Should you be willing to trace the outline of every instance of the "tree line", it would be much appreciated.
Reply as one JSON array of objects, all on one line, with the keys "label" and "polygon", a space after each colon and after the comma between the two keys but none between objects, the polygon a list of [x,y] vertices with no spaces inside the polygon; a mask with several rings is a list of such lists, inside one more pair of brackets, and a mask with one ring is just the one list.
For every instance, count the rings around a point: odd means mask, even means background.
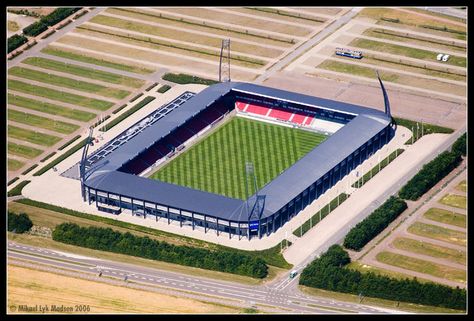
[{"label": "tree line", "polygon": [[153,240],[146,236],[142,237],[136,236],[128,232],[124,233],[115,231],[110,228],[88,227],[81,227],[73,223],[62,223],[55,228],[52,234],[53,240],[69,244],[100,250],[135,256],[189,266],[248,276],[256,278],[263,278],[267,276],[268,272],[268,267],[262,258],[229,251],[213,251],[208,249],[174,245],[161,241]]},{"label": "tree line", "polygon": [[396,279],[385,276],[375,274],[371,272],[365,273],[349,269],[344,266],[350,263],[350,258],[347,252],[339,245],[332,245],[320,258],[316,259],[305,268],[301,274],[299,284],[307,286],[326,290],[353,294],[379,298],[390,300],[407,302],[462,310],[466,310],[466,289],[455,288],[430,282],[426,283],[420,283],[416,278],[412,279]]},{"label": "tree line", "polygon": [[370,241],[381,232],[394,220],[407,208],[406,202],[397,197],[392,196],[381,206],[375,210],[375,211],[362,221],[352,228],[346,236],[343,243],[344,247],[358,251],[361,249]]},{"label": "tree line", "polygon": [[17,214],[13,212],[9,211],[8,212],[8,231],[13,232],[19,234],[24,233],[30,230],[33,225],[32,221],[31,220],[27,214],[23,213]]},{"label": "tree line", "polygon": [[49,14],[41,18],[40,20],[33,23],[23,29],[23,34],[30,36],[35,36],[40,34],[46,30],[48,26],[52,26],[56,24],[72,14],[73,13],[81,9],[80,7],[70,7],[64,8],[58,8]]}]

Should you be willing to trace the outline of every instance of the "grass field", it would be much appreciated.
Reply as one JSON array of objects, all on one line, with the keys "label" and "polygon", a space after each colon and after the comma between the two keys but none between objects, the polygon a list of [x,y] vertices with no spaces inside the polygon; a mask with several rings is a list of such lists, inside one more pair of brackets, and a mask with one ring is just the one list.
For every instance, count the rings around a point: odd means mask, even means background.
[{"label": "grass field", "polygon": [[20,156],[25,158],[30,159],[34,158],[38,156],[43,152],[42,150],[27,146],[17,144],[10,142],[8,144],[8,153],[14,155]]},{"label": "grass field", "polygon": [[464,196],[462,196],[454,194],[446,194],[439,202],[446,205],[455,207],[463,209],[467,209],[467,198]]},{"label": "grass field", "polygon": [[8,109],[8,120],[14,121],[25,124],[54,131],[59,133],[68,134],[72,133],[80,127],[74,124],[67,123],[35,115],[25,113],[10,109]]},{"label": "grass field", "polygon": [[[349,45],[381,52],[404,56],[408,57],[436,62],[437,52],[420,49],[404,46],[386,43],[382,41],[375,41],[366,39],[356,38]],[[466,67],[466,58],[458,56],[451,56],[445,64],[447,64],[462,67]]]},{"label": "grass field", "polygon": [[376,254],[376,259],[381,262],[402,268],[431,275],[442,278],[458,282],[466,282],[466,271],[454,268],[448,266],[427,261],[403,255],[397,254],[390,252],[384,251]]},{"label": "grass field", "polygon": [[70,108],[58,105],[39,101],[25,97],[8,93],[8,104],[12,104],[21,107],[26,108],[37,111],[72,119],[86,122],[91,120],[97,116],[97,115],[93,113],[75,109]]},{"label": "grass field", "polygon": [[9,125],[8,124],[8,137],[14,138],[25,141],[40,145],[47,146],[51,146],[55,144],[61,140],[61,138],[56,136],[50,135],[29,130]]},{"label": "grass field", "polygon": [[64,92],[59,91],[52,89],[44,87],[32,85],[27,83],[15,80],[9,79],[8,82],[8,89],[9,89],[25,93],[54,100],[60,101],[85,107],[97,110],[105,111],[114,105],[114,103],[91,98],[87,97]]},{"label": "grass field", "polygon": [[456,186],[456,190],[457,189],[463,192],[467,192],[467,182],[468,181],[464,180],[460,182],[459,185]]},{"label": "grass field", "polygon": [[47,69],[71,74],[83,77],[102,81],[134,88],[139,88],[145,84],[144,80],[137,79],[99,70],[66,63],[50,59],[38,57],[30,57],[22,61],[22,63],[31,65]]},{"label": "grass field", "polygon": [[431,256],[437,258],[443,258],[451,261],[455,263],[466,265],[466,252],[445,247],[426,242],[419,241],[413,239],[400,237],[396,239],[393,243],[394,246],[399,249],[408,251],[419,254]]},{"label": "grass field", "polygon": [[245,190],[245,164],[247,160],[253,162],[257,181],[257,188],[261,188],[323,141],[325,136],[306,131],[235,117],[211,135],[171,162],[158,171],[151,175],[151,178],[241,199],[246,199]]},{"label": "grass field", "polygon": [[139,74],[149,74],[154,72],[154,70],[147,68],[120,63],[111,59],[99,58],[94,57],[84,54],[80,54],[76,52],[69,50],[63,50],[48,46],[40,51],[43,53],[55,56],[77,61],[106,67],[124,71],[131,72]]},{"label": "grass field", "polygon": [[[352,270],[356,270],[362,273],[366,273],[371,272],[375,274],[385,276],[396,279],[413,279],[413,276],[406,274],[374,266],[361,263],[357,261],[353,261],[345,267]],[[421,283],[432,282],[428,280],[421,278],[417,278],[417,280]]]},{"label": "grass field", "polygon": [[20,28],[20,26],[16,22],[11,20],[7,20],[7,30],[11,32],[15,32],[19,30]]},{"label": "grass field", "polygon": [[[42,271],[17,266],[8,264],[8,307],[22,305],[34,306],[39,305],[51,307],[51,305],[73,307],[77,305],[85,305],[90,307],[90,312],[74,312],[69,314],[96,313],[173,313],[241,313],[243,309],[209,303],[193,299],[179,297],[153,292],[88,280]],[[15,312],[10,309],[10,313]]]},{"label": "grass field", "polygon": [[430,208],[428,211],[423,214],[424,217],[438,222],[454,225],[460,227],[466,227],[466,215],[460,214],[453,211],[449,211],[444,209],[434,208]]},{"label": "grass field", "polygon": [[25,165],[26,164],[22,162],[15,159],[8,158],[7,167],[9,172],[10,171],[14,171],[19,169]]},{"label": "grass field", "polygon": [[450,229],[444,228],[439,226],[418,222],[416,222],[410,226],[407,231],[410,233],[442,241],[450,243],[457,245],[464,246],[467,244],[467,238],[466,233]]},{"label": "grass field", "polygon": [[[326,60],[317,66],[317,68],[325,69],[337,72],[346,73],[359,76],[370,78],[374,78],[375,74],[374,69],[368,67],[345,63],[344,63],[342,58],[341,61]],[[389,73],[384,71],[380,71],[380,76],[382,80],[392,82],[396,82],[399,77],[399,75],[393,73]]]},{"label": "grass field", "polygon": [[15,76],[52,85],[76,90],[88,93],[93,93],[102,96],[118,99],[122,99],[129,95],[129,91],[112,88],[110,88],[100,85],[83,81],[55,75],[26,68],[15,66],[8,70],[9,75]]}]

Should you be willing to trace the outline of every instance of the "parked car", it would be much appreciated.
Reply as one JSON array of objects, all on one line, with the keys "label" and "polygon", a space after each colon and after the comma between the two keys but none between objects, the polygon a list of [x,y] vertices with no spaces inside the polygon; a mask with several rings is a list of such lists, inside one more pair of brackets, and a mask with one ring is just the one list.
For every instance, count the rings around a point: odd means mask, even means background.
[{"label": "parked car", "polygon": [[444,55],[441,53],[438,54],[436,59],[439,61],[441,61],[441,60]]},{"label": "parked car", "polygon": [[442,61],[444,62],[448,61],[449,57],[451,56],[447,54],[443,56]]}]

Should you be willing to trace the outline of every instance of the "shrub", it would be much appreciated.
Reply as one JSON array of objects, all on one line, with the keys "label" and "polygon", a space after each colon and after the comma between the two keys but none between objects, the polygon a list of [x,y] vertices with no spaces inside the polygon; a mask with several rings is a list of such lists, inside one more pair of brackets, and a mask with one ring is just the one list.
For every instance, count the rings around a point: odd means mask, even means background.
[{"label": "shrub", "polygon": [[7,193],[7,195],[8,197],[21,195],[21,192],[24,186],[25,186],[31,181],[27,180],[20,183]]},{"label": "shrub", "polygon": [[33,225],[32,221],[30,219],[27,214],[23,213],[21,213],[18,215],[13,212],[9,211],[8,212],[8,231],[13,232],[19,234],[29,231]]},{"label": "shrub", "polygon": [[118,253],[184,265],[248,276],[256,278],[263,278],[267,276],[268,272],[268,268],[263,260],[259,258],[233,252],[217,251],[212,251],[208,249],[174,245],[161,241],[153,240],[146,236],[142,237],[136,236],[128,232],[122,233],[115,231],[110,228],[91,227],[81,227],[73,223],[62,223],[56,227],[52,234],[53,240],[69,244],[105,251]]},{"label": "shrub", "polygon": [[181,74],[166,73],[162,78],[162,79],[176,83],[181,84],[195,84],[212,85],[218,83],[218,81],[210,80],[211,79],[206,79],[191,75],[184,74],[180,73]]},{"label": "shrub", "polygon": [[443,178],[457,166],[458,166],[461,161],[461,155],[457,152],[446,152],[448,151],[442,153],[430,162],[424,165],[422,169],[405,185],[402,188],[399,193],[399,197],[409,200],[416,200]]},{"label": "shrub", "polygon": [[464,156],[466,156],[467,151],[466,144],[466,133],[463,134],[463,135],[458,138],[455,142],[452,147],[452,152],[454,152]]},{"label": "shrub", "polygon": [[302,272],[299,280],[299,284],[331,291],[355,294],[357,295],[361,293],[365,296],[412,303],[429,305],[462,310],[466,309],[466,290],[433,283],[420,283],[416,278],[412,279],[396,279],[371,273],[363,273],[345,268],[346,264],[350,263],[350,259],[347,253],[338,245],[333,245],[317,259],[310,263]]},{"label": "shrub", "polygon": [[49,28],[48,27],[44,22],[38,21],[31,24],[23,29],[23,33],[26,35],[34,37],[40,34]]},{"label": "shrub", "polygon": [[25,36],[16,34],[8,38],[8,53],[9,53],[16,49],[28,41],[28,40]]},{"label": "shrub", "polygon": [[171,88],[171,86],[164,84],[166,85],[161,86],[157,91],[157,92],[161,93],[165,93],[167,91]]},{"label": "shrub", "polygon": [[75,12],[81,9],[80,7],[72,8],[66,8],[62,7],[64,8],[58,8],[46,16],[43,17],[39,20],[43,23],[48,26],[52,26],[63,20]]},{"label": "shrub", "polygon": [[344,247],[358,251],[382,231],[407,208],[407,204],[402,200],[393,196],[361,222],[351,229],[344,239]]}]

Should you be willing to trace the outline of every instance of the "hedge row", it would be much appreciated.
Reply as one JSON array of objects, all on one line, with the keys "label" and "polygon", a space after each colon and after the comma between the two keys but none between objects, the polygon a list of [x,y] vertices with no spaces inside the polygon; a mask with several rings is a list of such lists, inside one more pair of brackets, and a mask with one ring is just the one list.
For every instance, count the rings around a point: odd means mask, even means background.
[{"label": "hedge row", "polygon": [[167,91],[171,88],[171,86],[164,84],[166,85],[161,86],[157,91],[157,92],[161,93],[165,93]]},{"label": "hedge row", "polygon": [[7,195],[8,197],[21,195],[21,192],[24,186],[26,186],[31,181],[27,180],[20,183],[7,193]]},{"label": "hedge row", "polygon": [[38,171],[33,174],[33,176],[39,176],[58,164],[71,155],[80,149],[84,146],[88,138],[85,138],[80,142],[70,149],[65,153],[44,167]]},{"label": "hedge row", "polygon": [[89,248],[99,250],[112,252],[168,262],[177,264],[248,276],[256,278],[263,278],[267,276],[268,272],[268,268],[263,259],[232,252],[216,251],[212,251],[208,249],[174,245],[168,243],[150,239],[149,237],[139,237],[129,233],[122,233],[115,231],[110,228],[88,227],[81,227],[73,223],[62,223],[56,227],[52,234],[53,240],[65,243]]},{"label": "hedge row", "polygon": [[7,186],[11,185],[12,184],[20,178],[18,177],[16,177],[14,178],[9,181],[8,180]]},{"label": "hedge row", "polygon": [[196,76],[184,74],[180,73],[181,74],[166,73],[162,78],[162,79],[179,84],[196,84],[211,85],[216,84],[219,82],[213,80],[201,78]]},{"label": "hedge row", "polygon": [[105,126],[100,128],[99,130],[103,132],[109,130],[122,121],[155,99],[155,97],[151,96],[147,96],[142,100],[131,108],[122,114]]},{"label": "hedge row", "polygon": [[29,217],[24,213],[20,213],[19,215],[13,212],[9,211],[8,212],[8,230],[9,232],[13,232],[19,234],[29,231],[33,225],[33,224]]},{"label": "hedge row", "polygon": [[455,142],[452,147],[452,152],[458,153],[464,156],[466,156],[467,150],[467,140],[466,133],[463,134],[463,135],[458,138]]},{"label": "hedge row", "polygon": [[399,197],[409,200],[416,200],[459,165],[462,159],[461,154],[455,151],[451,152],[446,151],[437,156],[436,158],[423,166],[423,167],[407,184],[403,186],[399,192]]},{"label": "hedge row", "polygon": [[32,165],[32,166],[28,168],[20,174],[25,175],[32,170],[37,167],[38,167],[38,164],[36,164]]},{"label": "hedge row", "polygon": [[28,41],[28,40],[25,36],[16,34],[8,38],[8,53],[9,53],[16,49]]},{"label": "hedge row", "polygon": [[343,267],[351,262],[349,256],[339,245],[333,245],[323,254],[306,267],[301,274],[299,284],[307,286],[326,290],[366,296],[398,301],[462,310],[466,310],[466,290],[433,283],[420,283],[416,278],[412,279],[396,279],[372,273],[363,273]]},{"label": "hedge row", "polygon": [[56,154],[56,152],[53,152],[47,155],[47,156],[40,160],[40,162],[44,162]]},{"label": "hedge row", "polygon": [[41,18],[40,20],[33,23],[23,29],[23,34],[30,36],[36,36],[40,34],[46,30],[48,26],[52,26],[56,24],[64,19],[73,13],[81,9],[80,7],[76,8],[58,8],[49,14]]},{"label": "hedge row", "polygon": [[77,135],[70,140],[58,148],[58,150],[62,150],[64,149],[82,136],[79,135]]},{"label": "hedge row", "polygon": [[391,196],[389,199],[366,218],[353,227],[346,236],[343,243],[344,247],[358,251],[382,231],[407,208],[406,202],[396,197]]}]

